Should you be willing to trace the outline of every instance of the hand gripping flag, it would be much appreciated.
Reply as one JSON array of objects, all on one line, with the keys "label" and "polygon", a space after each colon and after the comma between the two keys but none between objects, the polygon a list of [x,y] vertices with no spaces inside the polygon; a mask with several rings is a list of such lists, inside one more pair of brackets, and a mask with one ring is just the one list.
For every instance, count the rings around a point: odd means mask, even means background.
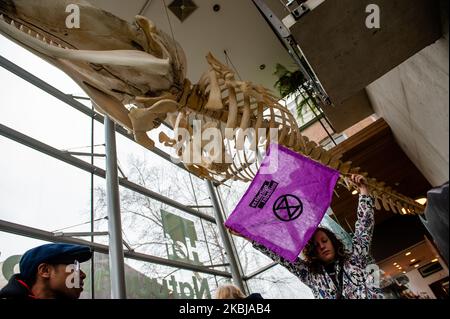
[{"label": "hand gripping flag", "polygon": [[294,262],[313,234],[330,205],[334,187],[339,177],[339,172],[277,144],[271,144],[258,172],[244,195],[226,222],[225,226],[249,239],[259,243],[285,259]]}]

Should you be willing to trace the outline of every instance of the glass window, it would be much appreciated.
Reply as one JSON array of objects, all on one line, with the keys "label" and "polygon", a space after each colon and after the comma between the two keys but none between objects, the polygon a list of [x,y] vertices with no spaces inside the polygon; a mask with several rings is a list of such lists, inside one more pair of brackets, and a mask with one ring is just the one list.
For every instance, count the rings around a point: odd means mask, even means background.
[{"label": "glass window", "polygon": [[[248,275],[264,266],[268,265],[272,260],[253,248],[251,242],[243,238],[235,236],[232,236],[234,243],[242,269],[245,275]],[[219,189],[221,200],[224,207],[225,214],[227,217],[231,214],[250,184],[251,183],[245,183],[238,181],[228,181],[229,187],[225,186],[220,186]]]},{"label": "glass window", "polygon": [[[0,136],[0,147],[1,151],[0,166],[4,168],[2,172],[2,182],[0,186],[0,219],[49,231],[55,231],[70,226],[77,225],[89,220],[90,204],[90,174],[77,168],[8,139]],[[85,224],[70,230],[72,231],[88,231],[89,226]]]},{"label": "glass window", "polygon": [[[58,233],[89,232],[91,228],[91,174],[6,138],[0,136],[0,166],[4,167],[0,192],[0,219],[35,228]],[[216,225],[124,188],[120,186],[123,239],[135,251],[164,258],[202,265],[229,272],[229,265]],[[0,77],[5,86],[0,123],[60,150],[65,151],[89,153],[91,149],[91,118],[69,106],[24,80],[1,68]],[[203,213],[214,216],[209,195],[204,181],[160,157],[118,133],[116,137],[120,176],[187,206],[205,206],[197,209]],[[129,298],[210,298],[218,285],[230,281],[226,278],[127,259],[126,266]],[[51,85],[64,92],[84,97],[84,92],[66,75],[46,62],[0,35],[0,54]],[[12,260],[28,249],[45,242],[0,232],[0,263],[8,259]],[[105,195],[105,179],[94,176],[94,231],[108,231]],[[109,298],[109,272],[107,255],[95,254],[95,271],[94,282],[96,298]],[[105,155],[104,125],[94,121],[94,153]],[[228,206],[237,202],[243,188],[235,192],[230,189],[224,192],[223,202]],[[167,128],[162,127],[150,133],[158,148],[167,153],[174,152],[170,149],[158,143],[158,133],[162,130],[169,134]],[[105,156],[96,156],[93,164],[105,169]],[[91,285],[89,275],[85,282],[84,298],[90,297]],[[108,236],[95,236],[95,242],[108,244]],[[90,270],[90,263],[84,263],[81,268],[88,274]],[[76,155],[80,159],[90,163],[90,156]],[[90,100],[79,100],[90,109]],[[15,249],[4,244],[13,241]],[[259,263],[252,267],[245,267],[249,271],[257,267]],[[0,284],[6,282],[6,278],[1,279]]]},{"label": "glass window", "polygon": [[[0,35],[0,55],[32,74],[48,83],[63,92],[73,94],[77,96],[87,96],[82,90],[70,77],[60,70],[44,60],[19,45]],[[5,83],[3,80],[2,82],[3,86]],[[22,91],[22,97],[25,91]]]},{"label": "glass window", "polygon": [[346,139],[347,139],[347,136],[343,133],[338,134],[334,133],[333,136],[334,142],[328,137],[320,142],[320,144],[324,149],[329,150],[335,146],[335,142],[337,146],[338,143],[339,144]]},{"label": "glass window", "polygon": [[235,181],[229,180],[223,185],[218,188],[220,198],[226,218],[231,214],[246,191],[250,185],[250,183],[246,183],[239,181]]},{"label": "glass window", "polygon": [[[226,279],[209,275],[150,263],[131,259],[125,259],[125,270],[127,299],[210,299],[218,284]],[[95,273],[95,298],[110,298],[110,289],[109,262],[108,255],[96,253],[94,257]]]},{"label": "glass window", "polygon": [[[214,225],[206,221],[166,205],[120,186],[123,238],[135,252],[207,266],[212,265],[221,265],[227,263],[226,258],[221,246],[221,240]],[[97,188],[96,201],[96,220],[107,215],[104,188]],[[96,231],[107,231],[107,220],[101,219],[96,222]],[[96,238],[97,242],[107,243],[107,238]],[[224,270],[223,266],[214,269]]]},{"label": "glass window", "polygon": [[247,282],[249,288],[252,293],[261,293],[262,296],[267,299],[314,299],[313,295],[310,289],[286,269],[280,265],[277,265],[272,268],[249,280]]},{"label": "glass window", "polygon": [[241,237],[233,236],[233,240],[235,244],[240,264],[242,268],[245,275],[248,275],[269,264],[273,261],[268,257],[261,253],[252,246],[251,242]]},{"label": "glass window", "polygon": [[43,91],[26,81],[16,76],[4,69],[0,67],[0,78],[2,85],[2,103],[0,108],[1,114],[1,118],[0,123],[51,146],[60,150],[67,150],[76,149],[90,144],[90,118],[68,105]]},{"label": "glass window", "polygon": [[[135,142],[117,133],[116,137],[117,141],[118,163],[122,171],[127,179],[148,189],[175,200],[185,205],[211,205],[205,182],[194,175],[190,175],[187,171],[164,159],[139,145]],[[164,152],[169,152],[167,147],[161,148]],[[195,195],[192,189],[192,184],[195,190]]]}]

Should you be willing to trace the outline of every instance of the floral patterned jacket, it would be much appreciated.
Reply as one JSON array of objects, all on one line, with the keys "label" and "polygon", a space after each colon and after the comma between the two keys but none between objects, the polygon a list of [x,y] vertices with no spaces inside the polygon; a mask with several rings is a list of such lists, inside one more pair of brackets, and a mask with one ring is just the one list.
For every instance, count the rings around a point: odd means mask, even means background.
[{"label": "floral patterned jacket", "polygon": [[[374,224],[374,218],[373,201],[372,197],[365,195],[360,195],[357,213],[358,217],[355,227],[355,232],[352,241],[352,250],[349,258],[343,261],[342,264],[336,263],[336,274],[340,274],[342,281],[342,294],[341,298],[348,299],[382,299],[383,295],[378,287],[376,277],[371,275],[371,270],[376,270],[376,265],[368,264],[371,259],[369,253]],[[319,299],[336,299],[338,294],[338,289],[331,278],[323,267],[319,272],[313,272],[305,261],[299,258],[292,263],[277,255],[263,246],[253,242],[253,246],[260,251],[289,270],[311,289],[315,297]]]}]

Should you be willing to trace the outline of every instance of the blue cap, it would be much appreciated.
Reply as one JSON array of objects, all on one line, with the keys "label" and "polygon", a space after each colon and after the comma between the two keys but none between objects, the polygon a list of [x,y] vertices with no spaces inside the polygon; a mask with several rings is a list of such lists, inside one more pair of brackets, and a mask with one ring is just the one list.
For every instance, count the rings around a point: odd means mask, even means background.
[{"label": "blue cap", "polygon": [[61,264],[72,264],[76,259],[79,263],[89,260],[92,256],[92,252],[90,248],[86,246],[70,244],[56,243],[51,244],[47,244],[36,247],[27,251],[21,258],[19,263],[20,273],[23,279],[33,280],[35,278],[37,269],[40,263]]}]

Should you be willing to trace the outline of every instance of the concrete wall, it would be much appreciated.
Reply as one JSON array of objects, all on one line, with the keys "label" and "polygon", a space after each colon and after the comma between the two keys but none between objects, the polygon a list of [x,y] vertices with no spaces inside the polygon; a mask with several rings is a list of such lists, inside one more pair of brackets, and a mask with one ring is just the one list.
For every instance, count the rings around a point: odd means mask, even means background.
[{"label": "concrete wall", "polygon": [[442,11],[443,37],[433,44],[425,48],[368,86],[366,89],[375,111],[379,116],[383,117],[390,126],[400,146],[411,160],[433,186],[438,186],[449,179],[449,60],[448,1],[441,1]]},{"label": "concrete wall", "polygon": [[[290,30],[301,49],[324,88],[336,108],[359,92],[371,83],[441,37],[439,15],[438,0],[327,0],[316,8],[299,19]],[[380,11],[380,29],[368,28],[365,23],[368,16],[366,9],[371,4],[376,4]],[[366,113],[364,117],[370,115]]]}]

